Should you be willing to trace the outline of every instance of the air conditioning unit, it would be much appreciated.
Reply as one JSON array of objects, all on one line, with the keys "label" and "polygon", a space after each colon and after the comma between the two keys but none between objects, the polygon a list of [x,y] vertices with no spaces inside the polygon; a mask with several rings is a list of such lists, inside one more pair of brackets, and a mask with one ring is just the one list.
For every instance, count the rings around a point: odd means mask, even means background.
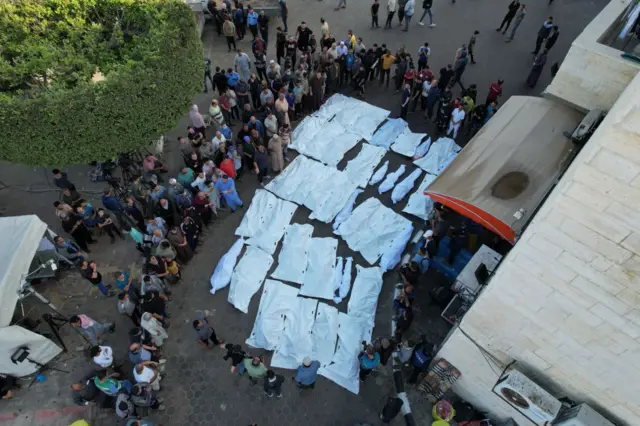
[{"label": "air conditioning unit", "polygon": [[503,374],[493,389],[494,393],[507,402],[536,425],[543,426],[555,419],[562,406],[561,402],[523,374],[515,369],[511,369]]},{"label": "air conditioning unit", "polygon": [[605,418],[587,404],[583,403],[573,407],[563,407],[558,415],[552,424],[555,426],[614,426],[613,423]]}]

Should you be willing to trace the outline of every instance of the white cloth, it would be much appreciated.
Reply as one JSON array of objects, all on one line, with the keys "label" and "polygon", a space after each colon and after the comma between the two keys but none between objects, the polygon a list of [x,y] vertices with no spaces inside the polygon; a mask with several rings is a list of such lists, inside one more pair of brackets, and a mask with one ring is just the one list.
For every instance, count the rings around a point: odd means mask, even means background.
[{"label": "white cloth", "polygon": [[290,224],[285,233],[282,247],[279,254],[277,267],[271,276],[277,279],[302,284],[304,280],[307,264],[308,251],[314,227],[309,224]]},{"label": "white cloth", "polygon": [[225,287],[229,284],[235,265],[244,245],[244,240],[240,237],[227,252],[220,259],[210,279],[211,288],[210,293],[214,295],[216,291]]},{"label": "white cloth", "polygon": [[414,160],[424,157],[428,151],[431,145],[431,138],[427,138],[427,140],[426,140],[419,145],[416,149],[414,153]]},{"label": "white cloth", "polygon": [[268,350],[272,350],[276,348],[285,326],[285,320],[287,315],[297,303],[298,289],[274,280],[266,279],[263,290],[258,311],[250,337],[246,340],[246,344],[258,348],[263,348]]},{"label": "white cloth", "polygon": [[271,255],[257,247],[249,246],[244,255],[238,263],[232,275],[230,288],[228,296],[228,301],[242,312],[247,313],[249,304],[252,296],[257,292],[273,262]]},{"label": "white cloth", "polygon": [[260,189],[256,191],[254,196],[248,209],[235,233],[236,235],[248,238],[246,244],[258,247],[271,254],[274,253],[278,243],[284,234],[297,207],[294,203],[282,200],[265,190]]},{"label": "white cloth", "polygon": [[366,268],[356,264],[357,274],[353,286],[347,312],[349,316],[362,318],[372,328],[374,327],[376,310],[379,294],[382,288],[383,280],[382,278],[383,270],[378,267]]},{"label": "white cloth", "polygon": [[381,194],[388,191],[392,189],[401,175],[405,173],[406,167],[405,165],[401,165],[396,171],[387,175],[385,179],[378,188],[378,193]]},{"label": "white cloth", "polygon": [[98,355],[93,357],[93,361],[98,365],[104,368],[110,367],[113,363],[113,355],[112,348],[108,346],[99,346],[100,352]]},{"label": "white cloth", "polygon": [[343,274],[344,264],[344,260],[342,257],[338,256],[336,259],[336,265],[334,270],[333,289],[334,293],[339,290],[341,283]]},{"label": "white cloth", "polygon": [[443,164],[449,160],[452,154],[458,153],[461,149],[461,147],[457,145],[453,139],[442,137],[432,143],[427,154],[423,157],[415,161],[414,164],[431,174],[438,175],[442,169]]},{"label": "white cloth", "polygon": [[391,150],[400,154],[407,157],[413,157],[415,154],[417,148],[420,144],[423,138],[427,136],[426,134],[418,133],[413,133],[408,128],[397,137],[394,143],[391,147]]},{"label": "white cloth", "polygon": [[385,271],[391,270],[400,262],[402,254],[410,238],[413,231],[413,226],[409,225],[403,230],[395,236],[392,242],[382,255],[380,261],[380,267]]},{"label": "white cloth", "polygon": [[406,206],[403,210],[403,212],[413,215],[426,221],[429,212],[433,206],[433,202],[430,197],[424,194],[428,187],[435,179],[436,175],[427,173],[416,191],[412,194],[410,196]]},{"label": "white cloth", "polygon": [[344,171],[352,182],[356,183],[360,188],[365,188],[375,169],[386,153],[386,149],[363,142],[361,150],[356,157],[349,161],[345,167]]},{"label": "white cloth", "polygon": [[147,331],[148,331],[151,336],[154,345],[158,347],[163,346],[164,340],[168,338],[168,334],[160,322],[155,318],[148,311],[142,315],[141,322],[141,327]]},{"label": "white cloth", "polygon": [[423,171],[418,168],[394,187],[391,196],[392,203],[395,204],[404,198],[413,187],[415,183],[415,181],[419,178]]},{"label": "white cloth", "polygon": [[349,217],[353,210],[357,196],[363,192],[365,192],[361,189],[356,189],[351,195],[347,203],[336,217],[333,224],[333,231],[337,230],[340,224]]},{"label": "white cloth", "polygon": [[370,140],[371,144],[383,147],[386,149],[388,149],[399,135],[408,127],[407,123],[401,118],[395,119],[388,119],[386,123],[376,132]]},{"label": "white cloth", "polygon": [[404,230],[411,225],[410,221],[386,207],[377,198],[369,198],[354,209],[348,219],[343,222],[335,233],[343,238],[352,250],[359,251],[370,264],[374,264],[383,253],[393,246],[394,239]]},{"label": "white cloth", "polygon": [[328,299],[332,299],[334,294],[333,287],[333,282],[334,272],[336,265],[336,253],[338,244],[338,240],[334,238],[312,238],[308,248],[307,267],[304,277],[304,281],[299,294],[305,296]]},{"label": "white cloth", "polygon": [[331,121],[339,123],[343,126],[350,132],[359,136],[367,140],[371,140],[374,133],[378,127],[389,115],[390,111],[377,107],[366,102],[351,98],[349,106],[341,111],[336,113],[335,118]]},{"label": "white cloth", "polygon": [[387,173],[389,164],[389,160],[388,160],[374,173],[369,182],[369,185],[374,185],[381,181]]}]

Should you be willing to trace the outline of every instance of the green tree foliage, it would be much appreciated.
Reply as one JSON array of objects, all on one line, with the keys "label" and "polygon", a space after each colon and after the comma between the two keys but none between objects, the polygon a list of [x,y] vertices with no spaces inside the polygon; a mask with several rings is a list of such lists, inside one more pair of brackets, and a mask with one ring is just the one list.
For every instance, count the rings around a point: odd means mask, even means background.
[{"label": "green tree foliage", "polygon": [[195,30],[194,17],[188,5],[178,0],[0,0],[0,159],[16,163],[63,166],[106,159],[147,145],[172,128],[188,109],[195,95],[202,90],[203,67],[202,46]]}]

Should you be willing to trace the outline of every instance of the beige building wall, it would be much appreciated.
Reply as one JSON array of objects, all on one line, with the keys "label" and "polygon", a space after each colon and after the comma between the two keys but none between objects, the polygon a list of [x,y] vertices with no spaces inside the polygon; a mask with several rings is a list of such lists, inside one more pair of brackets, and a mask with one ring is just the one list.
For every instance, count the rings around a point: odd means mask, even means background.
[{"label": "beige building wall", "polygon": [[515,359],[516,366],[557,397],[566,395],[579,402],[587,402],[611,419],[615,416],[630,425],[640,425],[640,75],[634,79],[615,104],[599,128],[580,153],[483,292],[461,322],[461,330],[455,331],[438,354],[454,364],[463,373],[455,388],[456,393],[501,418],[512,417],[527,425],[517,412],[491,392],[500,372],[471,341],[469,337],[505,364]]},{"label": "beige building wall", "polygon": [[612,0],[603,10],[585,29],[573,43],[556,76],[552,82],[545,90],[545,97],[554,98],[564,101],[584,111],[599,108],[609,110],[640,69],[640,64],[621,58],[621,51],[615,49],[597,42],[622,13],[632,0]]}]

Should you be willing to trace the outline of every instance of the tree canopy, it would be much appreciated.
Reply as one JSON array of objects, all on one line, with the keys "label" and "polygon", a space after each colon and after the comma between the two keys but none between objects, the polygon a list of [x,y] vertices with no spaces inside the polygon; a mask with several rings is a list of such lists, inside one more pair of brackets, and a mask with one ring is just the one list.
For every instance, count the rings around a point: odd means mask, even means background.
[{"label": "tree canopy", "polygon": [[195,28],[193,13],[188,5],[179,0],[8,0],[0,3],[0,155],[0,159],[33,165],[62,165],[100,160],[147,145],[174,126],[202,87],[203,62],[202,47]]}]

